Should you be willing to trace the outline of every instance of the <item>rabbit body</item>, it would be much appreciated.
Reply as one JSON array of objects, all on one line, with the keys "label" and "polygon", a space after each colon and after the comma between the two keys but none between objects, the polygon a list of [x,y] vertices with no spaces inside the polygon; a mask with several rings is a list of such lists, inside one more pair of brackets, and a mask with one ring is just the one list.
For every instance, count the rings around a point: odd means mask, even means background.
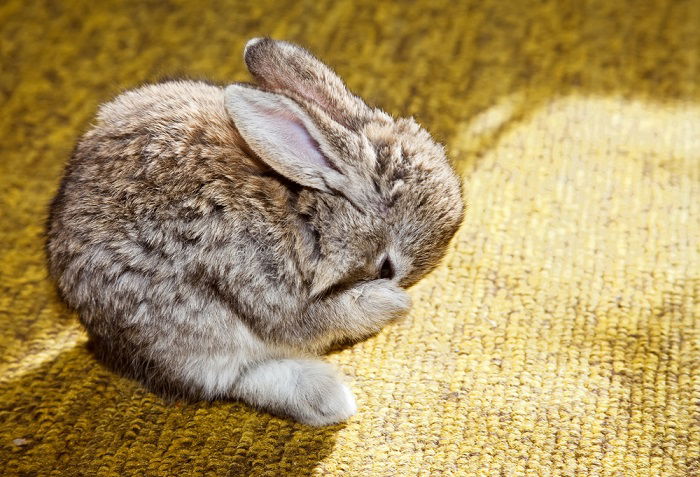
[{"label": "rabbit body", "polygon": [[249,41],[244,58],[259,85],[232,85],[227,88],[196,81],[173,81],[146,86],[125,93],[100,108],[96,125],[79,140],[50,210],[47,246],[49,269],[67,303],[77,310],[99,356],[126,370],[154,388],[194,397],[239,399],[257,407],[313,425],[325,425],[346,419],[356,411],[354,397],[331,366],[315,358],[336,341],[362,339],[405,314],[411,304],[405,289],[436,264],[463,217],[460,185],[440,149],[413,120],[395,120],[352,95],[332,71],[303,49],[289,43],[258,39]]}]

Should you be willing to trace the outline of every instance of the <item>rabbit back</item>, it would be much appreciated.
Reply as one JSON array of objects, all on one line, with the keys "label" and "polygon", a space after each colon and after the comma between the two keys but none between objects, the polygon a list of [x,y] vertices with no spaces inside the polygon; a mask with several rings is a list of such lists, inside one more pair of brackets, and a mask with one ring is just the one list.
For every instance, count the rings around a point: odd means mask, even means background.
[{"label": "rabbit back", "polygon": [[49,267],[65,300],[74,307],[105,358],[125,362],[128,367],[136,369],[144,362],[160,367],[176,382],[192,382],[172,371],[188,369],[188,362],[207,361],[216,368],[216,356],[235,356],[243,362],[263,359],[277,353],[250,331],[250,323],[257,323],[265,302],[279,303],[279,289],[286,289],[285,303],[294,304],[295,280],[285,280],[296,273],[286,253],[295,250],[284,210],[288,192],[246,149],[226,111],[222,88],[204,83],[179,81],[146,86],[123,94],[100,108],[97,125],[83,136],[76,148],[50,212],[47,247]]}]

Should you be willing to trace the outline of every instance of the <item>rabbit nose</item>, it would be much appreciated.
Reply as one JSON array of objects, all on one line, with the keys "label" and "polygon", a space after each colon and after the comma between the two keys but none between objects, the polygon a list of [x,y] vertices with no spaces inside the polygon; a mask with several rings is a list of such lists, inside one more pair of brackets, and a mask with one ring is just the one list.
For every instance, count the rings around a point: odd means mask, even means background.
[{"label": "rabbit nose", "polygon": [[380,268],[379,274],[379,278],[384,279],[393,279],[395,275],[395,271],[393,266],[389,257],[385,257]]}]

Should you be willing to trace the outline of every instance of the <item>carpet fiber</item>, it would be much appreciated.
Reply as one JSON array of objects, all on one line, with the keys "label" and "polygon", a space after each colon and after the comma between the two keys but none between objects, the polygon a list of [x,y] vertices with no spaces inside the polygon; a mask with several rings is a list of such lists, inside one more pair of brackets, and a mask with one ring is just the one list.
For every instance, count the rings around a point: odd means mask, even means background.
[{"label": "carpet fiber", "polygon": [[[216,2],[154,1],[124,2],[3,1],[0,13],[0,475],[232,475],[353,475],[362,476],[475,475],[700,476],[700,3],[696,1],[576,1],[428,0],[402,3],[299,1]],[[469,212],[442,266],[411,290],[415,305],[408,318],[371,339],[327,357],[350,378],[360,412],[345,424],[315,430],[252,410],[240,403],[169,403],[105,369],[87,352],[85,335],[47,278],[42,250],[46,210],[76,137],[88,127],[98,104],[126,88],[164,76],[183,74],[224,82],[249,80],[240,56],[247,38],[265,34],[302,43],[334,66],[356,92],[395,115],[413,115],[445,143],[464,181]]]}]

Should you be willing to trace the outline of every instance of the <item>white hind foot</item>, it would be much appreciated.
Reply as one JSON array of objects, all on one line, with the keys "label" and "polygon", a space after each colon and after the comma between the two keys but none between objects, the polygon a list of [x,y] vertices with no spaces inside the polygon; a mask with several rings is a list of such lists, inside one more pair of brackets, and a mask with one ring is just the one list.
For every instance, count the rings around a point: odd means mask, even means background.
[{"label": "white hind foot", "polygon": [[277,414],[289,416],[300,422],[314,426],[324,426],[344,421],[357,411],[355,400],[349,388],[341,382],[337,373],[329,364],[314,360],[290,359],[264,361],[241,376],[235,387],[235,396],[250,404]]}]

